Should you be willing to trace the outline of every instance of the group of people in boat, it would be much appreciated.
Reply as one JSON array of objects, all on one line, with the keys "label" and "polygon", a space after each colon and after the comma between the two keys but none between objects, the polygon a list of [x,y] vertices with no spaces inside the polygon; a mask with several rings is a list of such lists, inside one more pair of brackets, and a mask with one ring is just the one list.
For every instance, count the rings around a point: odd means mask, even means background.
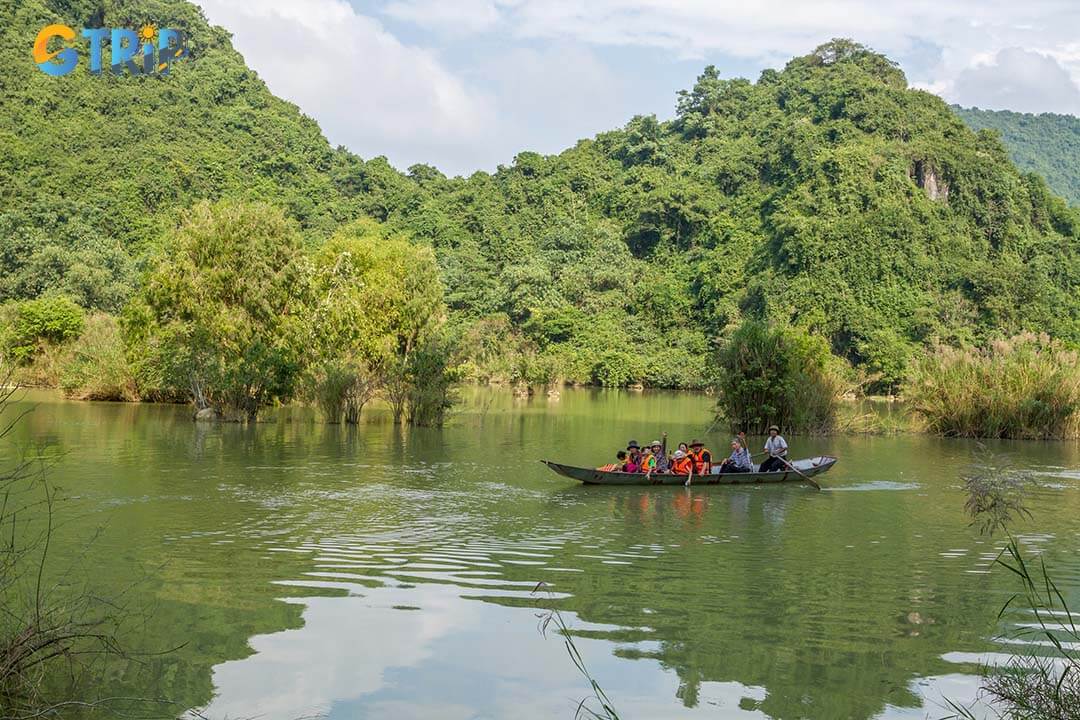
[{"label": "group of people in boat", "polygon": [[[667,433],[662,434],[662,439],[642,446],[635,440],[629,441],[625,450],[619,450],[616,455],[616,462],[600,467],[600,471],[652,474],[668,474],[694,476],[717,474],[754,472],[755,469],[745,433],[740,431],[730,442],[731,454],[721,462],[715,465],[712,454],[701,441],[696,439],[689,443],[680,443],[674,453],[668,454]],[[776,425],[769,427],[769,435],[765,442],[763,454],[768,456],[755,471],[766,472],[789,470],[790,466],[787,460],[788,446]]]}]

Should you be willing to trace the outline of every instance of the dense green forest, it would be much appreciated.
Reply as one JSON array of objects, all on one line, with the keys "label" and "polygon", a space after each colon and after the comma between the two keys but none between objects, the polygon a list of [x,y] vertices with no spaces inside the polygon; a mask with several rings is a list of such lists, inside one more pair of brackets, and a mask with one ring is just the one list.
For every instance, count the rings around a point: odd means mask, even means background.
[{"label": "dense green forest", "polygon": [[[850,41],[834,41],[752,81],[721,79],[716,68],[706,68],[693,88],[678,93],[675,120],[643,116],[551,157],[524,152],[496,171],[451,179],[423,164],[399,173],[383,158],[364,159],[328,145],[315,122],[272,95],[232,48],[226,31],[209,26],[197,8],[179,0],[25,0],[0,12],[0,301],[20,301],[60,293],[87,309],[117,314],[147,301],[144,283],[161,271],[162,248],[176,239],[182,211],[200,200],[258,201],[279,207],[310,254],[350,221],[366,218],[385,226],[383,232],[434,249],[450,334],[464,351],[462,368],[475,379],[696,388],[708,382],[709,353],[747,319],[771,321],[822,337],[835,354],[872,377],[875,389],[894,389],[919,349],[941,343],[967,346],[1028,330],[1042,330],[1071,344],[1080,341],[1080,217],[1036,175],[1019,172],[996,133],[970,130],[938,96],[908,88],[904,73],[890,60]],[[188,31],[193,54],[167,77],[92,77],[82,66],[67,78],[48,78],[28,58],[36,30],[54,20],[73,24],[136,26],[148,21]]]},{"label": "dense green forest", "polygon": [[1080,118],[1052,113],[1032,114],[1003,110],[999,111],[953,106],[954,111],[974,130],[991,129],[999,132],[1013,160],[1020,169],[1041,175],[1054,191],[1075,205],[1080,204]]}]

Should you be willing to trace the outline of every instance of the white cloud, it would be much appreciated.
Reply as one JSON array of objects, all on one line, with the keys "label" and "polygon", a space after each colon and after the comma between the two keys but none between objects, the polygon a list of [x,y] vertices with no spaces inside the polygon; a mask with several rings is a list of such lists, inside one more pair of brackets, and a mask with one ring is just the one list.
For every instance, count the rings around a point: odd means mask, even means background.
[{"label": "white cloud", "polygon": [[[681,57],[705,57],[717,53],[774,66],[833,37],[853,37],[899,60],[917,54],[918,47],[937,47],[939,60],[931,65],[908,68],[910,78],[923,87],[947,87],[962,71],[985,63],[1007,48],[1019,47],[1058,59],[1075,80],[1080,79],[1080,3],[1057,0],[1033,0],[1022,4],[1006,0],[911,0],[901,3],[883,3],[864,0],[826,0],[810,3],[798,0],[599,0],[522,0],[512,3],[484,2],[484,30],[496,25],[520,39],[568,41],[572,40],[594,45],[659,48]],[[441,22],[440,13],[431,10],[433,0],[398,0],[395,5],[409,5],[408,20],[429,28]]]},{"label": "white cloud", "polygon": [[[911,82],[962,104],[1007,105],[1023,110],[1079,112],[1073,86],[1080,78],[1080,4],[1071,0],[951,0],[913,0],[893,4],[864,0],[587,0],[202,0],[209,17],[234,33],[235,43],[275,93],[294,102],[319,121],[330,140],[367,157],[384,154],[399,168],[423,161],[455,174],[509,162],[520,149],[556,152],[582,138],[621,124],[635,113],[671,113],[676,90],[693,82],[694,68],[712,61],[723,73],[756,76],[758,68],[775,67],[833,37],[851,37],[900,61]],[[1007,77],[1012,91],[993,87],[997,76]],[[378,17],[400,32],[402,41]]]},{"label": "white cloud", "polygon": [[978,64],[961,72],[944,94],[962,104],[992,109],[1008,109],[1025,112],[1040,112],[1052,108],[1061,112],[1080,114],[1080,88],[1066,70],[1053,57],[1017,48],[1009,48],[1000,51],[991,61]]},{"label": "white cloud", "polygon": [[274,93],[299,105],[303,111],[317,119],[332,143],[345,145],[365,157],[386,154],[401,165],[428,160],[434,155],[451,153],[456,146],[483,138],[493,121],[492,100],[447,70],[433,51],[404,45],[376,20],[356,12],[346,0],[258,0],[201,0],[209,20],[234,32],[234,44]]},{"label": "white cloud", "polygon": [[451,3],[444,0],[394,0],[383,11],[389,16],[419,25],[453,33],[473,33],[490,30],[497,22],[500,16],[497,4],[494,0],[455,0]]}]

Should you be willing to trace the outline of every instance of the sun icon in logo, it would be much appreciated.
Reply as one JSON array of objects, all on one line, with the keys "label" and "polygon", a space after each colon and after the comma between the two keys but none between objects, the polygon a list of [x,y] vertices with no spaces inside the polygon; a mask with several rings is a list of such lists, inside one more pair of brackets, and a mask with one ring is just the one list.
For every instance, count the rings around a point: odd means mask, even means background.
[{"label": "sun icon in logo", "polygon": [[146,24],[139,29],[138,34],[140,41],[144,44],[153,44],[158,32],[157,27],[152,24]]}]

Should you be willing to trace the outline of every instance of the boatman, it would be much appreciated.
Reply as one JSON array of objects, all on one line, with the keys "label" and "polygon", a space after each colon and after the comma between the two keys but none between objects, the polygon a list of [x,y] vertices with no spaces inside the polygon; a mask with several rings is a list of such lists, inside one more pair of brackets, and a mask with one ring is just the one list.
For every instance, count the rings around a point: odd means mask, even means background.
[{"label": "boatman", "polygon": [[690,457],[693,463],[695,475],[709,475],[712,471],[712,459],[711,452],[705,448],[702,441],[695,439],[690,445]]},{"label": "boatman", "polygon": [[779,427],[775,425],[768,428],[769,435],[765,443],[764,450],[770,456],[760,465],[759,472],[765,472],[780,471],[790,469],[786,460],[788,450],[788,446],[785,440],[779,433]]}]

